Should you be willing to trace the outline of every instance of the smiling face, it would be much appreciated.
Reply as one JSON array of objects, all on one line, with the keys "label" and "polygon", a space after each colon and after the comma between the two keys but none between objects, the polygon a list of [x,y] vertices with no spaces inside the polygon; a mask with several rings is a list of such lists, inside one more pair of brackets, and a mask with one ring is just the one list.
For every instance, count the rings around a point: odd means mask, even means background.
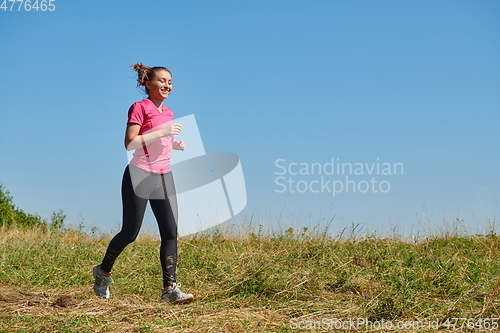
[{"label": "smiling face", "polygon": [[172,90],[172,79],[171,75],[168,71],[163,69],[160,69],[155,71],[152,79],[145,82],[145,87],[147,88],[147,92],[149,96],[159,100],[163,100],[167,98]]}]

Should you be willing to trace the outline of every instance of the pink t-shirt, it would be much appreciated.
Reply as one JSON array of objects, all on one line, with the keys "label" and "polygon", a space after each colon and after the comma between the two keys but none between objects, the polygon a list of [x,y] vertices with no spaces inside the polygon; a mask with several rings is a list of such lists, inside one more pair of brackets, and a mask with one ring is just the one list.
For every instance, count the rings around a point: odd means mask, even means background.
[{"label": "pink t-shirt", "polygon": [[[133,157],[130,163],[142,169],[153,173],[164,174],[171,171],[170,162],[173,140],[173,135],[167,137],[163,137],[148,144],[145,147],[134,150]],[[128,123],[132,123],[141,125],[139,135],[146,134],[163,128],[172,123],[174,115],[170,108],[163,106],[163,112],[159,112],[155,104],[150,99],[145,99],[134,103],[130,108],[128,114]]]}]

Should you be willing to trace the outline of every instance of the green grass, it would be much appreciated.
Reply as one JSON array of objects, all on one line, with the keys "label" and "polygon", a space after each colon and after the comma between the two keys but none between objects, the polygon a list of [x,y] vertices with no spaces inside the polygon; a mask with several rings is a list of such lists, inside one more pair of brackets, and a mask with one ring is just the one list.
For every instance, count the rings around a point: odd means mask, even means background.
[{"label": "green grass", "polygon": [[496,279],[500,274],[500,239],[497,235],[477,236],[447,236],[424,239],[411,243],[393,239],[365,238],[345,240],[309,235],[307,230],[297,233],[290,229],[280,235],[242,234],[238,237],[225,236],[221,233],[179,239],[178,277],[185,291],[195,294],[197,300],[190,305],[172,306],[158,303],[161,281],[161,271],[158,258],[159,240],[151,237],[142,237],[127,247],[117,261],[113,272],[112,299],[103,300],[93,296],[91,268],[102,259],[110,238],[93,237],[78,231],[41,227],[35,228],[0,228],[0,332],[285,332],[290,331],[290,319],[316,321],[337,319],[345,321],[363,318],[372,321],[444,321],[456,317],[474,320],[500,317],[500,282]]}]

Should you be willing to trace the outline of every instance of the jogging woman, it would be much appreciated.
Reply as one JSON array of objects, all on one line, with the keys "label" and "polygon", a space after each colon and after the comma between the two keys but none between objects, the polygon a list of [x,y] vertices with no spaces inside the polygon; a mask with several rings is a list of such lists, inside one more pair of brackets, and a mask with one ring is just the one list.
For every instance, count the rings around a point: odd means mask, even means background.
[{"label": "jogging woman", "polygon": [[171,150],[185,150],[185,145],[183,141],[174,141],[173,137],[181,132],[181,125],[173,123],[174,115],[170,109],[162,104],[172,91],[172,76],[170,71],[163,67],[148,67],[139,63],[132,66],[138,73],[137,86],[143,86],[149,98],[133,103],[129,110],[125,138],[125,149],[135,151],[129,164],[125,169],[122,181],[122,195],[123,217],[121,230],[110,242],[101,264],[94,267],[93,274],[95,279],[94,288],[95,294],[106,299],[110,297],[109,285],[112,281],[111,272],[116,259],[128,244],[132,243],[136,239],[141,227],[147,203],[149,202],[158,224],[161,238],[160,255],[160,261],[163,273],[163,288],[160,301],[171,303],[187,303],[194,300],[194,296],[181,291],[176,281],[177,239],[177,203],[175,189],[170,164]]}]

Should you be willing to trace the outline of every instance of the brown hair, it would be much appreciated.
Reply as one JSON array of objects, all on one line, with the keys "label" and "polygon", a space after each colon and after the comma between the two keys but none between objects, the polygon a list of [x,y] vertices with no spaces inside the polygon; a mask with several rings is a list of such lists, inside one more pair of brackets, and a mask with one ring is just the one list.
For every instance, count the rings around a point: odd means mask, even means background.
[{"label": "brown hair", "polygon": [[172,77],[172,73],[167,68],[159,66],[156,66],[152,67],[146,66],[141,63],[137,63],[133,65],[132,64],[133,69],[138,73],[137,83],[137,87],[142,86],[144,86],[145,91],[149,96],[149,90],[145,85],[146,81],[148,81],[152,80],[155,76],[156,71],[160,70],[164,70],[167,71]]}]

